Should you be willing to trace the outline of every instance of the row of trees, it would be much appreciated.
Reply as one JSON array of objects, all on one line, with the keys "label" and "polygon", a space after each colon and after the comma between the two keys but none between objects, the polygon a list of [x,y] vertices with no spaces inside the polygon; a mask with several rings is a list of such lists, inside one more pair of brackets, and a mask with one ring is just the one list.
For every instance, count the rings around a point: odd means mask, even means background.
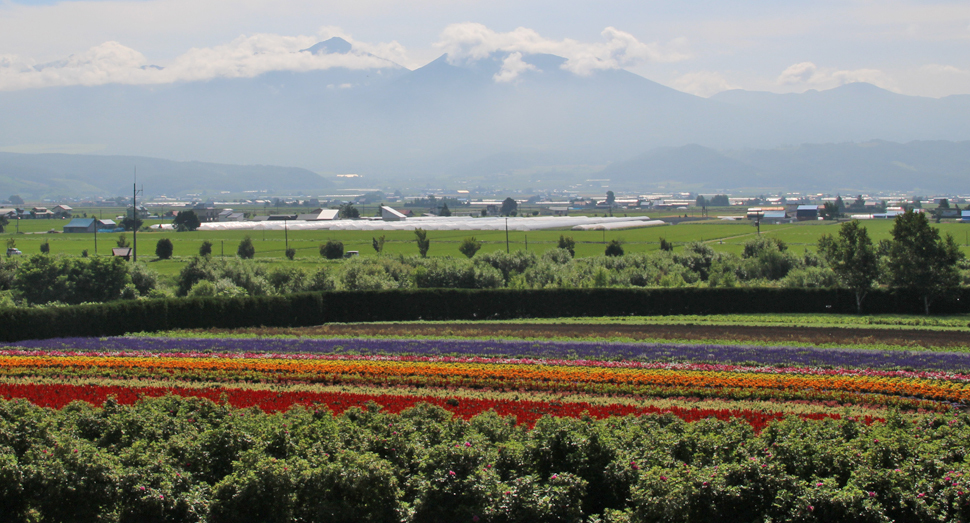
[{"label": "row of trees", "polygon": [[896,217],[892,231],[892,239],[874,245],[865,228],[857,221],[851,221],[842,225],[838,236],[824,235],[819,242],[819,251],[826,259],[842,285],[853,290],[856,295],[857,306],[860,313],[866,294],[881,279],[890,287],[917,291],[922,297],[925,311],[928,315],[932,302],[960,285],[958,263],[964,256],[951,235],[941,237],[939,230],[931,226],[925,214],[910,211]]}]

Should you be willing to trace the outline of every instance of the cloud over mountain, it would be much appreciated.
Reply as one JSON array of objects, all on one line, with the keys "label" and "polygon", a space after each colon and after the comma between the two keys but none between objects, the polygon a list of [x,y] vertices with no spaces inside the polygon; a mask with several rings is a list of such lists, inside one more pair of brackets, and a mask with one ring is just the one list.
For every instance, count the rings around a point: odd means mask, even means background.
[{"label": "cloud over mountain", "polygon": [[863,82],[872,84],[890,90],[895,90],[894,82],[887,74],[880,70],[867,68],[852,70],[837,70],[829,68],[821,68],[812,62],[800,62],[792,65],[785,69],[777,79],[777,84],[785,86],[809,86],[825,88],[830,88],[852,83]]},{"label": "cloud over mountain", "polygon": [[[143,54],[118,42],[109,41],[59,61],[38,64],[29,59],[8,55],[0,55],[0,90],[14,90],[46,87],[79,85],[92,86],[112,83],[138,85],[199,81],[221,78],[252,78],[273,71],[287,71],[302,72],[340,68],[355,70],[400,67],[390,59],[403,56],[403,48],[395,42],[383,44],[351,43],[351,51],[343,53],[322,53],[300,52],[318,42],[319,36],[286,36],[274,34],[256,34],[249,36],[243,35],[226,44],[211,47],[190,49],[164,66],[153,65]],[[323,28],[322,34],[340,33],[332,28]]]},{"label": "cloud over mountain", "polygon": [[571,39],[555,40],[544,38],[535,30],[522,27],[504,33],[493,31],[484,25],[476,23],[450,24],[442,33],[439,41],[434,45],[448,54],[450,63],[481,60],[497,53],[508,56],[514,53],[531,54],[550,54],[567,58],[561,68],[582,76],[588,76],[595,70],[620,69],[653,62],[675,62],[691,57],[686,50],[686,41],[678,39],[665,46],[658,43],[643,43],[629,33],[621,31],[613,27],[608,27],[601,32],[605,42],[585,43]]}]

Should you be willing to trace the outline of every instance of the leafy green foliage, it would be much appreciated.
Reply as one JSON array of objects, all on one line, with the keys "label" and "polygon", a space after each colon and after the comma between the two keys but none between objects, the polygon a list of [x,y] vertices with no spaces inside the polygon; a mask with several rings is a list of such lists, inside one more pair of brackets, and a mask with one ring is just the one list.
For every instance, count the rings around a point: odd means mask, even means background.
[{"label": "leafy green foliage", "polygon": [[333,521],[337,522],[536,521],[910,521],[935,522],[966,521],[970,515],[964,483],[969,470],[962,451],[970,432],[970,420],[965,414],[904,417],[894,414],[872,425],[850,419],[819,421],[790,418],[771,424],[758,435],[745,422],[709,419],[687,423],[671,415],[588,420],[544,417],[531,430],[489,412],[465,422],[438,407],[421,405],[396,415],[381,412],[380,408],[352,409],[337,417],[325,409],[298,408],[270,415],[255,409],[236,409],[204,400],[166,396],[124,406],[109,401],[99,410],[79,401],[59,411],[38,408],[24,401],[0,401],[0,512],[5,521]]},{"label": "leafy green foliage", "polygon": [[344,253],[344,247],[342,242],[330,240],[327,243],[320,246],[320,253],[322,257],[332,260],[342,258]]},{"label": "leafy green foliage", "polygon": [[173,255],[174,247],[172,241],[166,238],[163,238],[158,240],[155,251],[156,256],[161,259],[169,259]]},{"label": "leafy green foliage", "polygon": [[930,303],[956,289],[959,285],[959,273],[957,264],[963,257],[962,253],[951,235],[941,238],[939,230],[931,226],[925,214],[909,211],[896,217],[892,231],[893,240],[881,242],[880,248],[887,257],[887,277],[890,287],[915,291],[922,296],[925,313],[929,314]]},{"label": "leafy green foliage", "polygon": [[575,256],[575,242],[572,237],[565,237],[564,235],[560,235],[557,247],[559,249],[567,250],[571,258]]},{"label": "leafy green foliage", "polygon": [[128,216],[121,220],[119,224],[124,230],[129,231],[136,231],[140,229],[144,223],[140,218]]},{"label": "leafy green foliage", "polygon": [[244,259],[252,259],[255,254],[255,248],[251,239],[249,236],[245,236],[240,243],[237,249],[237,257]]},{"label": "leafy green foliage", "polygon": [[[57,302],[72,304],[91,302],[101,302],[119,299],[124,288],[133,282],[132,269],[122,259],[112,257],[82,258],[54,258],[47,256],[32,256],[19,265],[12,286],[13,290],[30,304]],[[134,270],[138,273],[139,291],[150,291],[154,286],[154,274],[143,267]]]},{"label": "leafy green foliage", "polygon": [[624,256],[624,251],[622,247],[622,241],[615,239],[610,241],[605,250],[605,256],[615,257]]},{"label": "leafy green foliage", "polygon": [[213,246],[212,242],[208,241],[209,240],[204,240],[200,246],[199,251],[199,256],[207,256],[211,255],[212,251],[212,246]]},{"label": "leafy green foliage", "polygon": [[201,223],[197,214],[192,210],[185,210],[178,213],[173,220],[173,225],[178,232],[195,231],[200,227]]},{"label": "leafy green foliage", "polygon": [[358,219],[360,216],[359,210],[355,208],[352,204],[345,204],[340,207],[339,212],[339,216],[343,219]]},{"label": "leafy green foliage", "polygon": [[507,197],[503,202],[500,210],[500,214],[504,216],[509,216],[514,214],[517,210],[517,203],[512,197]]},{"label": "leafy green foliage", "polygon": [[473,237],[468,237],[463,240],[459,247],[459,251],[468,258],[471,258],[481,249],[482,243]]},{"label": "leafy green foliage", "polygon": [[422,258],[426,257],[430,246],[430,241],[427,237],[427,231],[426,231],[417,227],[414,231],[419,252]]},{"label": "leafy green foliage", "polygon": [[854,220],[841,225],[838,238],[825,235],[820,238],[818,245],[819,253],[824,256],[842,285],[852,290],[856,294],[857,310],[861,314],[863,300],[879,277],[879,267],[878,256],[866,229],[858,221]]}]

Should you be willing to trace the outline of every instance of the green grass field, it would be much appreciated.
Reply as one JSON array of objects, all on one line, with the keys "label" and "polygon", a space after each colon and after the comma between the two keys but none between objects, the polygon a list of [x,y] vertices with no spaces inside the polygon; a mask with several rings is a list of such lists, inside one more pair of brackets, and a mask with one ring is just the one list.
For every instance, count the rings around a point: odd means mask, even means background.
[{"label": "green grass field", "polygon": [[[386,237],[385,254],[418,254],[413,233],[409,231],[240,231],[150,232],[137,234],[139,259],[154,260],[155,245],[160,238],[170,238],[174,244],[174,260],[157,262],[155,268],[164,274],[177,272],[184,260],[196,255],[203,240],[213,242],[213,255],[234,256],[239,243],[245,236],[251,236],[256,250],[256,258],[268,261],[283,261],[286,245],[296,249],[296,263],[306,265],[322,263],[319,246],[329,240],[343,241],[345,251],[357,250],[363,256],[375,256],[371,240],[380,234]],[[510,230],[508,249],[513,250],[528,250],[540,253],[556,247],[560,234],[572,237],[576,243],[576,256],[581,257],[603,254],[605,242],[615,239],[621,240],[627,253],[658,251],[660,238],[673,242],[676,249],[688,242],[703,241],[718,251],[740,253],[744,244],[758,233],[749,222],[728,222],[713,220],[659,227],[613,231],[586,231],[554,230],[523,232]],[[45,234],[49,229],[61,231],[67,220],[21,220],[20,234],[16,234],[16,225],[12,223],[0,237],[0,241],[14,240],[18,248],[26,254],[39,253],[41,243],[49,242],[51,253],[79,256],[86,249],[90,255],[107,255],[116,244],[119,234],[97,234],[97,249],[94,234]],[[506,249],[505,231],[428,231],[431,242],[429,256],[462,256],[457,249],[463,239],[472,236],[483,242],[481,253]],[[760,233],[784,240],[796,252],[806,249],[814,250],[819,237],[824,234],[837,234],[840,224],[828,222],[804,222],[795,224],[763,225]],[[953,235],[966,254],[970,252],[966,245],[970,232],[970,225],[958,223],[944,223],[937,226],[945,233]],[[890,238],[892,222],[887,220],[872,220],[864,223],[874,241]],[[132,233],[126,233],[127,240],[132,241]],[[160,222],[148,220],[146,226]]]}]

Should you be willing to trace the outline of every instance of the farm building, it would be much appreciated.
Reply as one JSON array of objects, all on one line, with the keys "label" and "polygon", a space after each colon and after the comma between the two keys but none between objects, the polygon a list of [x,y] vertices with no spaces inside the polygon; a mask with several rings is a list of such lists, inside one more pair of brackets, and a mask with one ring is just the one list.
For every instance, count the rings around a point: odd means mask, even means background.
[{"label": "farm building", "polygon": [[769,224],[773,224],[784,223],[792,221],[789,217],[785,211],[765,211],[761,219],[761,223]]},{"label": "farm building", "polygon": [[966,223],[970,223],[970,210],[962,210],[961,222]]},{"label": "farm building", "polygon": [[63,233],[94,233],[96,226],[98,231],[114,231],[117,226],[115,222],[111,220],[98,220],[94,218],[76,218],[71,220],[68,224],[63,227]]},{"label": "farm building", "polygon": [[75,218],[63,227],[63,233],[94,233],[97,226],[97,220],[93,218]]},{"label": "farm building", "polygon": [[381,206],[381,217],[383,221],[403,221],[408,218],[402,213],[390,207],[386,206]]},{"label": "farm building", "polygon": [[297,216],[297,220],[308,221],[315,221],[334,220],[339,218],[339,209],[318,209],[313,212],[305,214],[301,214]]},{"label": "farm building", "polygon": [[796,210],[796,217],[798,221],[813,220],[818,220],[818,205],[799,205]]}]

